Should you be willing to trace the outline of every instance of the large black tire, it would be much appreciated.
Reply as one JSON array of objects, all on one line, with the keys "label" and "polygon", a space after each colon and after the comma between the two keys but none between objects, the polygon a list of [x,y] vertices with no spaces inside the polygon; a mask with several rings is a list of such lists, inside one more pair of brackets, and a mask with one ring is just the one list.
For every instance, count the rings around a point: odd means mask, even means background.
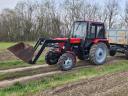
[{"label": "large black tire", "polygon": [[74,55],[70,53],[64,53],[59,59],[57,64],[60,70],[65,71],[71,70],[75,65],[76,63],[76,59],[75,55]]},{"label": "large black tire", "polygon": [[128,50],[126,50],[125,53],[126,59],[128,59]]},{"label": "large black tire", "polygon": [[53,65],[57,64],[58,60],[60,56],[60,54],[56,52],[52,51],[51,51],[47,52],[47,53],[45,57],[45,60],[48,65]]},{"label": "large black tire", "polygon": [[109,53],[110,56],[115,56],[117,52],[117,48],[114,46],[110,48]]},{"label": "large black tire", "polygon": [[84,53],[84,52],[80,50],[84,50],[80,48],[79,49],[77,52],[77,56],[79,60],[85,60]]},{"label": "large black tire", "polygon": [[110,50],[109,55],[111,56],[115,56],[116,55],[116,51],[112,50]]},{"label": "large black tire", "polygon": [[83,56],[79,54],[78,56],[77,56],[79,60],[85,60],[84,56]]},{"label": "large black tire", "polygon": [[89,57],[91,63],[96,65],[100,65],[104,64],[107,58],[108,53],[108,49],[106,45],[107,44],[101,43],[97,43],[99,44],[94,44],[91,48],[90,50]]}]

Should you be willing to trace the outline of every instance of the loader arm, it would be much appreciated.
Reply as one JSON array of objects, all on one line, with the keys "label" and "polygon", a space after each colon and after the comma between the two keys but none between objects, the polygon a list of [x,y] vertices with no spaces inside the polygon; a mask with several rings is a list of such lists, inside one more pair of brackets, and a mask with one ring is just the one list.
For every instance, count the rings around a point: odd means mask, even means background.
[{"label": "loader arm", "polygon": [[30,64],[35,64],[38,59],[46,47],[50,47],[49,46],[48,44],[52,43],[50,44],[57,43],[65,43],[67,41],[65,40],[58,40],[50,39],[46,39],[40,38],[37,42],[34,47],[34,53],[38,48],[40,45],[41,47],[37,54],[35,54],[37,55],[33,57],[32,60],[29,61]]}]

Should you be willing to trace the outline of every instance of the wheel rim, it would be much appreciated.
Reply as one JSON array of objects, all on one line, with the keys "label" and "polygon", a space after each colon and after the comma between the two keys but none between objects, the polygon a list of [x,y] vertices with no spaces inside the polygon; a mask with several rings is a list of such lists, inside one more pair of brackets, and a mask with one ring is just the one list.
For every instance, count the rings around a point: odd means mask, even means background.
[{"label": "wheel rim", "polygon": [[67,58],[67,61],[66,59],[63,65],[66,69],[70,68],[72,66],[73,62],[71,58]]},{"label": "wheel rim", "polygon": [[106,57],[107,51],[106,53],[106,48],[102,47],[98,47],[100,48],[97,48],[95,56],[96,56],[96,61],[99,63],[105,62],[104,61]]}]

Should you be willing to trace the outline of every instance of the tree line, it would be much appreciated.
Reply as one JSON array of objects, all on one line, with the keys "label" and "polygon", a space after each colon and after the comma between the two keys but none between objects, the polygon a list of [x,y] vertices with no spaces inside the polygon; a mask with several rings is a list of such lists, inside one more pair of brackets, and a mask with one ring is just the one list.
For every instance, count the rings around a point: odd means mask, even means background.
[{"label": "tree line", "polygon": [[44,38],[49,38],[58,37],[69,36],[70,32],[70,26],[71,28],[73,22],[77,20],[89,20],[100,21],[105,23],[107,29],[115,28],[121,29],[119,28],[126,29],[128,25],[128,2],[125,2],[125,6],[123,7],[119,4],[119,0],[104,0],[104,4],[100,4],[97,2],[93,2],[93,0],[88,0],[90,1],[84,0],[42,0],[41,2],[33,1],[26,1],[18,2],[14,9],[3,9],[1,13],[0,14],[0,41],[32,41],[36,40],[41,37]]}]

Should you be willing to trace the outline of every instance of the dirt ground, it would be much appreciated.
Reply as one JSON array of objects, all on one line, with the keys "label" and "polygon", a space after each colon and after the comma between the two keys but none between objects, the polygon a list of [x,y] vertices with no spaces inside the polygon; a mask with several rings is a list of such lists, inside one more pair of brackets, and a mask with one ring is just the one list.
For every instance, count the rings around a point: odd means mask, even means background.
[{"label": "dirt ground", "polygon": [[37,95],[38,96],[128,96],[128,72],[120,72],[122,73],[117,73],[109,75],[107,75],[103,76],[90,79],[81,80],[81,81],[73,83],[74,84],[68,84],[61,87],[58,87],[54,89],[49,90]]},{"label": "dirt ground", "polygon": [[5,51],[0,52],[0,61],[12,60],[19,59],[15,57],[12,53],[7,50],[3,50]]}]

